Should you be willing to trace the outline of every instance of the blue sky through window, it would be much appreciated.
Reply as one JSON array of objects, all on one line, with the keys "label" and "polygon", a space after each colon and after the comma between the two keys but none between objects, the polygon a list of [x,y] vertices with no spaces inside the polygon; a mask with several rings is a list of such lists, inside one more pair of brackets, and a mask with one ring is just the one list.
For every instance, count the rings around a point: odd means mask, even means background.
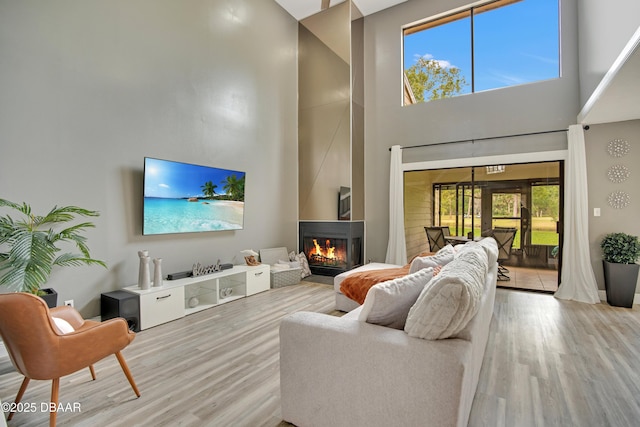
[{"label": "blue sky through window", "polygon": [[[559,77],[559,43],[558,0],[523,0],[518,2],[474,15],[475,81],[475,92],[550,79]],[[468,84],[461,93],[471,93],[471,28],[470,19],[468,17],[404,36],[404,68],[409,68],[421,57],[437,60],[442,66],[459,68],[464,76]]]}]

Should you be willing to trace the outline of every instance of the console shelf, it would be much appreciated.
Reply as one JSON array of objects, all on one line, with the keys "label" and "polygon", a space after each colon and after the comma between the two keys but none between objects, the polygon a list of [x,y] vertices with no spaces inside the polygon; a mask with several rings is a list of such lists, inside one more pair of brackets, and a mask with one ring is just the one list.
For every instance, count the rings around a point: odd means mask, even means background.
[{"label": "console shelf", "polygon": [[164,323],[222,304],[246,297],[270,289],[269,265],[263,264],[256,266],[239,265],[229,269],[206,275],[175,280],[164,280],[163,286],[142,290],[136,285],[124,288],[123,290],[140,295],[140,326],[142,330]]}]

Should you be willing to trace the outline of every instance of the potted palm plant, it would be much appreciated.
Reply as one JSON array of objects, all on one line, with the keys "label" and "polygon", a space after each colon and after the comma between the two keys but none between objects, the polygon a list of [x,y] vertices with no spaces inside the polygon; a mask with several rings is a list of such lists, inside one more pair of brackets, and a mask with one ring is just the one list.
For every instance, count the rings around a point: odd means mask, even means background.
[{"label": "potted palm plant", "polygon": [[[0,216],[0,286],[5,286],[11,291],[32,293],[43,297],[50,307],[56,306],[57,293],[42,288],[51,275],[54,266],[100,265],[106,268],[106,264],[102,261],[91,258],[85,237],[81,234],[87,229],[95,226],[92,222],[84,222],[73,225],[69,223],[75,220],[77,216],[90,217],[97,217],[99,212],[83,209],[75,206],[55,207],[44,216],[34,215],[29,204],[19,204],[0,198],[0,208],[4,207],[15,211],[19,216],[15,219],[8,214]],[[58,245],[62,243],[72,243],[82,254],[64,252]],[[53,298],[46,296],[53,294]]]},{"label": "potted palm plant", "polygon": [[633,303],[640,265],[635,264],[640,256],[640,241],[638,236],[634,236],[624,233],[610,233],[605,236],[600,244],[604,254],[603,263],[607,301],[610,305],[631,308]]}]

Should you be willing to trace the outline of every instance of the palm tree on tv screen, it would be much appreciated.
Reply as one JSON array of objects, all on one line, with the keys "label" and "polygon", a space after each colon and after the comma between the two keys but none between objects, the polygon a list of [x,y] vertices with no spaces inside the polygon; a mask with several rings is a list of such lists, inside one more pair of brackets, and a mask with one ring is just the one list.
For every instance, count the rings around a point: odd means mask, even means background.
[{"label": "palm tree on tv screen", "polygon": [[229,197],[233,200],[244,201],[244,193],[245,177],[238,179],[234,173],[225,179],[223,187]]},{"label": "palm tree on tv screen", "polygon": [[210,199],[214,197],[216,195],[215,190],[217,187],[217,185],[212,183],[212,181],[209,181],[205,183],[205,184],[201,186],[203,192],[206,197]]}]

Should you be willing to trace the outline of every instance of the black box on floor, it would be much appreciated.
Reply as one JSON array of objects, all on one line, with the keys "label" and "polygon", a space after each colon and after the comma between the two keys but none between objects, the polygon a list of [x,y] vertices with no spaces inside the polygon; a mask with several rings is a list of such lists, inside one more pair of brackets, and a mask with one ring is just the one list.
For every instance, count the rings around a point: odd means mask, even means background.
[{"label": "black box on floor", "polygon": [[140,295],[120,290],[101,294],[101,320],[103,321],[118,317],[123,317],[127,322],[131,331],[140,332],[140,307],[139,296]]}]

